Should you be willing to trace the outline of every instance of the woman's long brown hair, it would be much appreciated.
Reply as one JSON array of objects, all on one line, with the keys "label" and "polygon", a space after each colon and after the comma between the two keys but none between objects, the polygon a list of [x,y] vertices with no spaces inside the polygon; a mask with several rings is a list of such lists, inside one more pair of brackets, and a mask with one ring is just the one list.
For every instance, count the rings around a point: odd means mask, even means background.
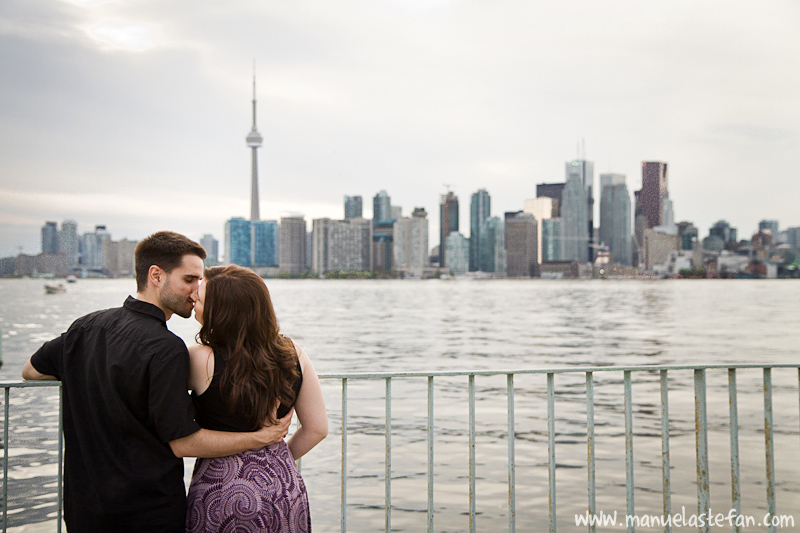
[{"label": "woman's long brown hair", "polygon": [[197,336],[199,342],[219,352],[226,361],[221,383],[222,394],[231,412],[244,417],[255,431],[266,422],[276,423],[276,413],[279,402],[289,406],[295,402],[294,384],[299,375],[296,367],[297,357],[291,340],[281,336],[269,292],[262,278],[249,269],[234,265],[207,268],[204,275],[205,295],[203,310],[203,324]]}]

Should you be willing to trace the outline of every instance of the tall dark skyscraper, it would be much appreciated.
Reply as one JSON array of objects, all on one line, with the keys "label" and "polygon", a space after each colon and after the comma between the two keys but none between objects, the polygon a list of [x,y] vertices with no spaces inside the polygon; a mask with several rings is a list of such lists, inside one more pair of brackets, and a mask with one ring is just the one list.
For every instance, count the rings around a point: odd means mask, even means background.
[{"label": "tall dark skyscraper", "polygon": [[48,221],[41,229],[42,253],[53,254],[59,253],[59,235],[57,225],[57,223]]},{"label": "tall dark skyscraper", "polygon": [[440,267],[446,267],[446,238],[450,233],[459,231],[459,209],[457,197],[450,190],[446,195],[442,195],[440,199],[440,254],[439,259]]},{"label": "tall dark skyscraper", "polygon": [[476,271],[480,270],[480,230],[482,223],[490,217],[491,197],[485,189],[480,189],[472,195],[471,199],[470,214],[470,229],[469,252],[469,271]]},{"label": "tall dark skyscraper", "polygon": [[507,267],[506,274],[511,277],[533,277],[537,275],[538,266],[537,253],[537,222],[534,215],[521,212],[505,212],[505,243]]},{"label": "tall dark skyscraper", "polygon": [[344,203],[345,219],[362,218],[363,214],[362,197],[360,196],[344,196]]},{"label": "tall dark skyscraper", "polygon": [[638,191],[637,198],[636,212],[644,215],[647,219],[647,227],[652,228],[664,224],[663,215],[664,205],[664,201],[668,196],[667,163],[657,162],[642,162],[642,189]]}]

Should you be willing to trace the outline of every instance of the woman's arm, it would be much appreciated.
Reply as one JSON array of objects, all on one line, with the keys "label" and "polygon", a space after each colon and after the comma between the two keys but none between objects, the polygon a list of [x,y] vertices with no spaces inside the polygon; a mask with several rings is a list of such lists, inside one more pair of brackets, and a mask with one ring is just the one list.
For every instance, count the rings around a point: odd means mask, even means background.
[{"label": "woman's arm", "polygon": [[290,438],[287,443],[294,459],[297,460],[309,451],[326,437],[328,432],[328,423],[326,409],[319,380],[312,363],[301,347],[295,344],[303,374],[303,379],[301,388],[294,406],[300,425]]}]

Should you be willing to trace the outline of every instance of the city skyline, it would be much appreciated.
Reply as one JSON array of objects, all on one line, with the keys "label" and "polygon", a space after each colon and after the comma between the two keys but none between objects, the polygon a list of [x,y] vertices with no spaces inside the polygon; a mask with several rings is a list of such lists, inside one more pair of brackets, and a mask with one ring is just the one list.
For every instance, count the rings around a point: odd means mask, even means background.
[{"label": "city skyline", "polygon": [[[162,228],[180,231],[198,239],[205,234],[220,236],[226,219],[248,214],[251,161],[240,140],[251,120],[252,60],[258,60],[262,173],[271,177],[260,205],[262,219],[276,220],[300,211],[309,225],[314,218],[342,219],[342,194],[370,197],[384,188],[407,217],[416,206],[428,210],[431,235],[438,235],[438,200],[448,184],[462,203],[460,227],[468,227],[468,196],[484,187],[492,196],[493,216],[522,209],[524,200],[536,197],[536,184],[563,181],[564,163],[578,158],[594,162],[594,174],[625,174],[631,192],[640,188],[641,161],[664,161],[670,165],[669,190],[677,221],[690,220],[705,234],[717,220],[725,219],[747,239],[764,219],[778,219],[782,228],[800,225],[792,199],[800,197],[800,184],[792,178],[800,158],[799,73],[788,67],[800,57],[800,7],[789,3],[718,2],[661,6],[629,2],[560,4],[511,2],[498,7],[450,1],[286,5],[248,2],[176,13],[168,5],[80,1],[46,3],[9,0],[0,11],[0,46],[10,74],[0,81],[0,257],[39,251],[41,223],[73,218],[84,231],[103,223],[119,238],[139,239]],[[599,193],[595,191],[595,228],[598,220]]]}]

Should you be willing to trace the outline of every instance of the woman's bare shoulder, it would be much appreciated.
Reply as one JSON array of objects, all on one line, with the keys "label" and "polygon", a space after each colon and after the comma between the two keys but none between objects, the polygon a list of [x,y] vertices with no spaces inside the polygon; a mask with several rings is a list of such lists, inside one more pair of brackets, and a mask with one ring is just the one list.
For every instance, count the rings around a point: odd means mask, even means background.
[{"label": "woman's bare shoulder", "polygon": [[201,359],[204,361],[213,354],[212,348],[206,345],[196,344],[188,347],[189,354],[191,359]]},{"label": "woman's bare shoulder", "polygon": [[213,377],[214,371],[214,366],[213,349],[205,345],[197,344],[189,347],[190,365],[190,371],[189,382],[190,388],[198,394],[202,394],[208,387]]},{"label": "woman's bare shoulder", "polygon": [[290,342],[294,349],[298,359],[301,364],[301,368],[304,368],[306,363],[309,359],[307,355],[301,346],[297,342],[290,338],[284,335],[283,338]]}]

